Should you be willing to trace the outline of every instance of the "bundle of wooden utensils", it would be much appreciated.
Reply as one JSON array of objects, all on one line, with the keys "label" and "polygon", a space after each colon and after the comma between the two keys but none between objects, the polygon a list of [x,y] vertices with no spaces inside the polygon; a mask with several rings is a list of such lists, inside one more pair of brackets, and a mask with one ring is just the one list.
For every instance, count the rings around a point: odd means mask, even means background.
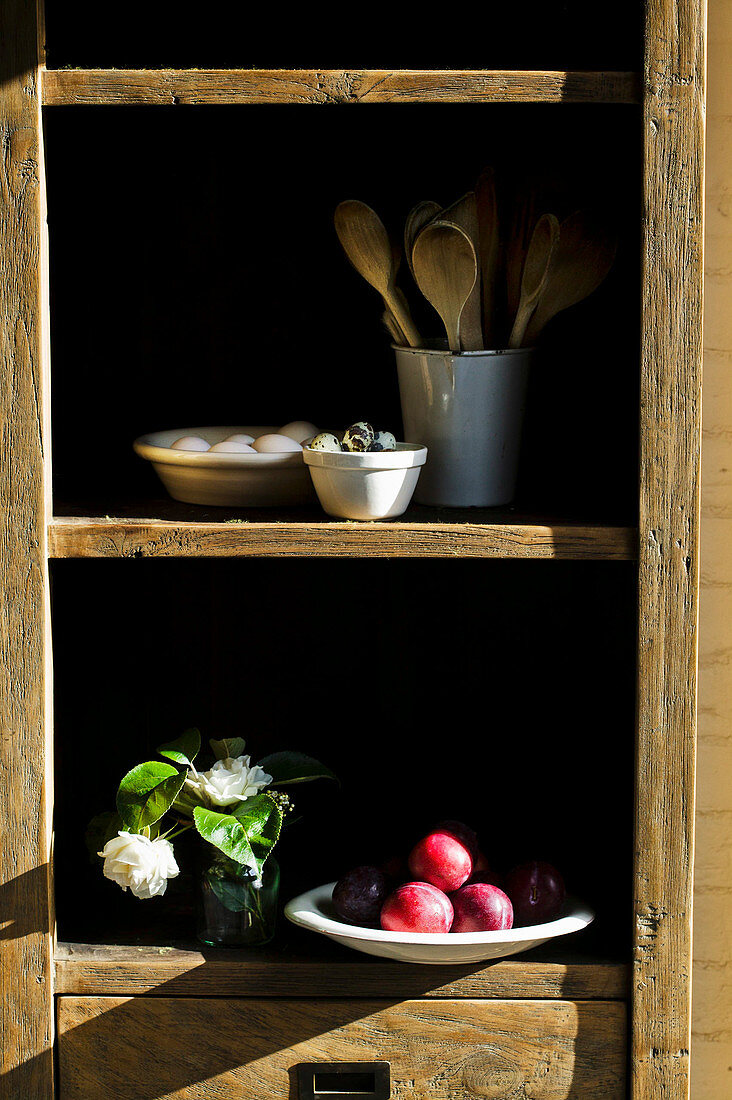
[{"label": "bundle of wooden utensils", "polygon": [[[421,201],[410,212],[405,222],[403,249],[415,284],[442,319],[451,352],[533,346],[551,318],[585,298],[599,286],[612,266],[617,244],[614,232],[581,209],[560,222],[553,213],[539,213],[539,197],[529,188],[515,198],[512,213],[505,226],[499,215],[493,169],[483,170],[474,189],[445,209],[433,201]],[[391,238],[379,217],[369,206],[355,199],[340,203],[335,212],[335,229],[347,256],[360,275],[381,294],[385,304],[384,323],[396,345],[422,347],[425,343],[412,317],[406,295],[396,283],[401,257],[401,246]]]}]

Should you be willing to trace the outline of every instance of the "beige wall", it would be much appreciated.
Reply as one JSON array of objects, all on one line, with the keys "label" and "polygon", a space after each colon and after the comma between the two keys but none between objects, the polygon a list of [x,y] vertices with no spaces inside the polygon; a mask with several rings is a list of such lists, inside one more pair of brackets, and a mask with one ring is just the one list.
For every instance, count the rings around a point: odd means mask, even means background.
[{"label": "beige wall", "polygon": [[709,0],[706,220],[706,274],[702,484],[699,729],[695,877],[692,1076],[692,1100],[725,1100],[732,1097],[732,0]]}]

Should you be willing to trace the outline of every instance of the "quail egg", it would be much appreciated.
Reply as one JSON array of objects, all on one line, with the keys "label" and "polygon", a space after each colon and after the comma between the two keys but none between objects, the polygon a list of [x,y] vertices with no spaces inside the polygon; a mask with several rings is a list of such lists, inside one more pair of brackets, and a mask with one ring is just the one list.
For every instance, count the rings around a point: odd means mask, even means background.
[{"label": "quail egg", "polygon": [[204,452],[209,450],[210,446],[208,442],[202,438],[197,436],[182,436],[171,444],[171,449],[175,449],[189,451]]},{"label": "quail egg", "polygon": [[396,440],[393,434],[387,431],[377,431],[374,436],[374,439],[369,448],[370,451],[392,451],[396,450]]},{"label": "quail egg", "polygon": [[366,422],[356,422],[347,428],[343,436],[342,449],[347,451],[356,452],[361,452],[368,451],[374,439],[374,431],[371,425]]},{"label": "quail egg", "polygon": [[310,449],[318,451],[337,452],[341,452],[341,444],[335,435],[326,432],[322,432],[313,438],[308,445]]}]

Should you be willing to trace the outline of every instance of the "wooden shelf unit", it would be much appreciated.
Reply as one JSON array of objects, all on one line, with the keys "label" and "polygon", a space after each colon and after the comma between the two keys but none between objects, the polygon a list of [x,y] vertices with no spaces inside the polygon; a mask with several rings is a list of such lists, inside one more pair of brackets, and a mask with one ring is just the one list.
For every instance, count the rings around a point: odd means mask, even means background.
[{"label": "wooden shelf unit", "polygon": [[68,70],[41,70],[41,91],[43,106],[100,105],[260,104],[437,103],[571,103],[636,104],[640,102],[640,80],[634,72],[550,72],[546,71],[430,69],[424,70],[272,70],[198,69],[182,70],[72,69]]},{"label": "wooden shelf unit", "polygon": [[108,996],[149,994],[171,996],[339,997],[345,992],[354,997],[554,998],[574,1000],[598,1000],[626,999],[629,988],[629,965],[617,962],[589,961],[578,958],[547,961],[540,951],[487,965],[454,967],[425,967],[368,958],[315,947],[306,955],[263,950],[222,950],[203,952],[197,948],[75,944],[58,942],[55,953],[55,992],[83,996]]},{"label": "wooden shelf unit", "polygon": [[[54,993],[67,997],[277,997],[441,999],[436,1011],[449,1014],[449,999],[516,1000],[510,1019],[532,1018],[530,1002],[566,1000],[570,1034],[574,1002],[628,1000],[631,1100],[683,1100],[688,1096],[696,665],[698,467],[700,422],[704,59],[702,0],[648,0],[644,72],[449,70],[152,70],[44,68],[36,0],[9,0],[0,13],[1,103],[7,153],[0,172],[4,201],[0,210],[0,421],[6,426],[0,441],[0,710],[3,769],[11,796],[3,801],[0,898],[11,924],[0,939],[0,1088],[10,1098],[66,1099],[68,1087],[54,1093]],[[41,107],[84,105],[367,103],[641,104],[644,123],[644,207],[639,526],[464,516],[430,521],[415,513],[392,524],[357,525],[276,517],[245,523],[170,518],[127,507],[118,515],[54,514],[51,492],[48,279]],[[245,957],[160,946],[151,948],[54,943],[52,833],[53,706],[48,567],[51,558],[280,556],[457,557],[636,561],[639,593],[633,963],[517,958],[457,974],[342,956],[327,961],[272,953]],[[614,1070],[601,1095],[625,1096],[623,1077]],[[684,277],[670,277],[682,255]],[[625,1042],[619,1018],[612,1041]],[[185,1088],[180,1098],[205,1095]]]},{"label": "wooden shelf unit", "polygon": [[[363,524],[346,521],[324,521],[321,513],[302,511],[291,519],[278,513],[270,517],[264,512],[220,520],[209,518],[199,520],[167,517],[196,510],[192,508],[172,508],[164,503],[154,508],[137,507],[138,517],[125,515],[103,516],[61,515],[53,517],[48,527],[49,558],[130,557],[229,557],[312,555],[330,557],[365,557],[512,558],[568,560],[634,560],[637,555],[637,530],[631,527],[575,523],[544,518],[536,522],[524,517],[499,521],[490,511],[413,508],[397,521]],[[143,518],[150,513],[157,518]]]}]

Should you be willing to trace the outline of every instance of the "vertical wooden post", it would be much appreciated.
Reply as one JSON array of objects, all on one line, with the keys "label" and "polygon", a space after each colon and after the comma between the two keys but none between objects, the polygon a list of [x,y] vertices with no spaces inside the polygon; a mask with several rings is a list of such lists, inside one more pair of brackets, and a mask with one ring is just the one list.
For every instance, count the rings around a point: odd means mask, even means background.
[{"label": "vertical wooden post", "polygon": [[43,167],[36,0],[2,0],[0,7],[0,695],[0,1097],[15,1100],[40,1100],[53,1096],[53,1042],[50,858],[50,815],[52,760],[50,737],[50,662],[46,530],[49,489],[46,287]]},{"label": "vertical wooden post", "polygon": [[697,635],[698,529],[702,343],[705,0],[648,0],[646,11],[644,146],[643,334],[641,384],[639,667],[635,845],[635,928],[632,1020],[632,1100],[680,1100],[688,1096],[689,1073]]}]

